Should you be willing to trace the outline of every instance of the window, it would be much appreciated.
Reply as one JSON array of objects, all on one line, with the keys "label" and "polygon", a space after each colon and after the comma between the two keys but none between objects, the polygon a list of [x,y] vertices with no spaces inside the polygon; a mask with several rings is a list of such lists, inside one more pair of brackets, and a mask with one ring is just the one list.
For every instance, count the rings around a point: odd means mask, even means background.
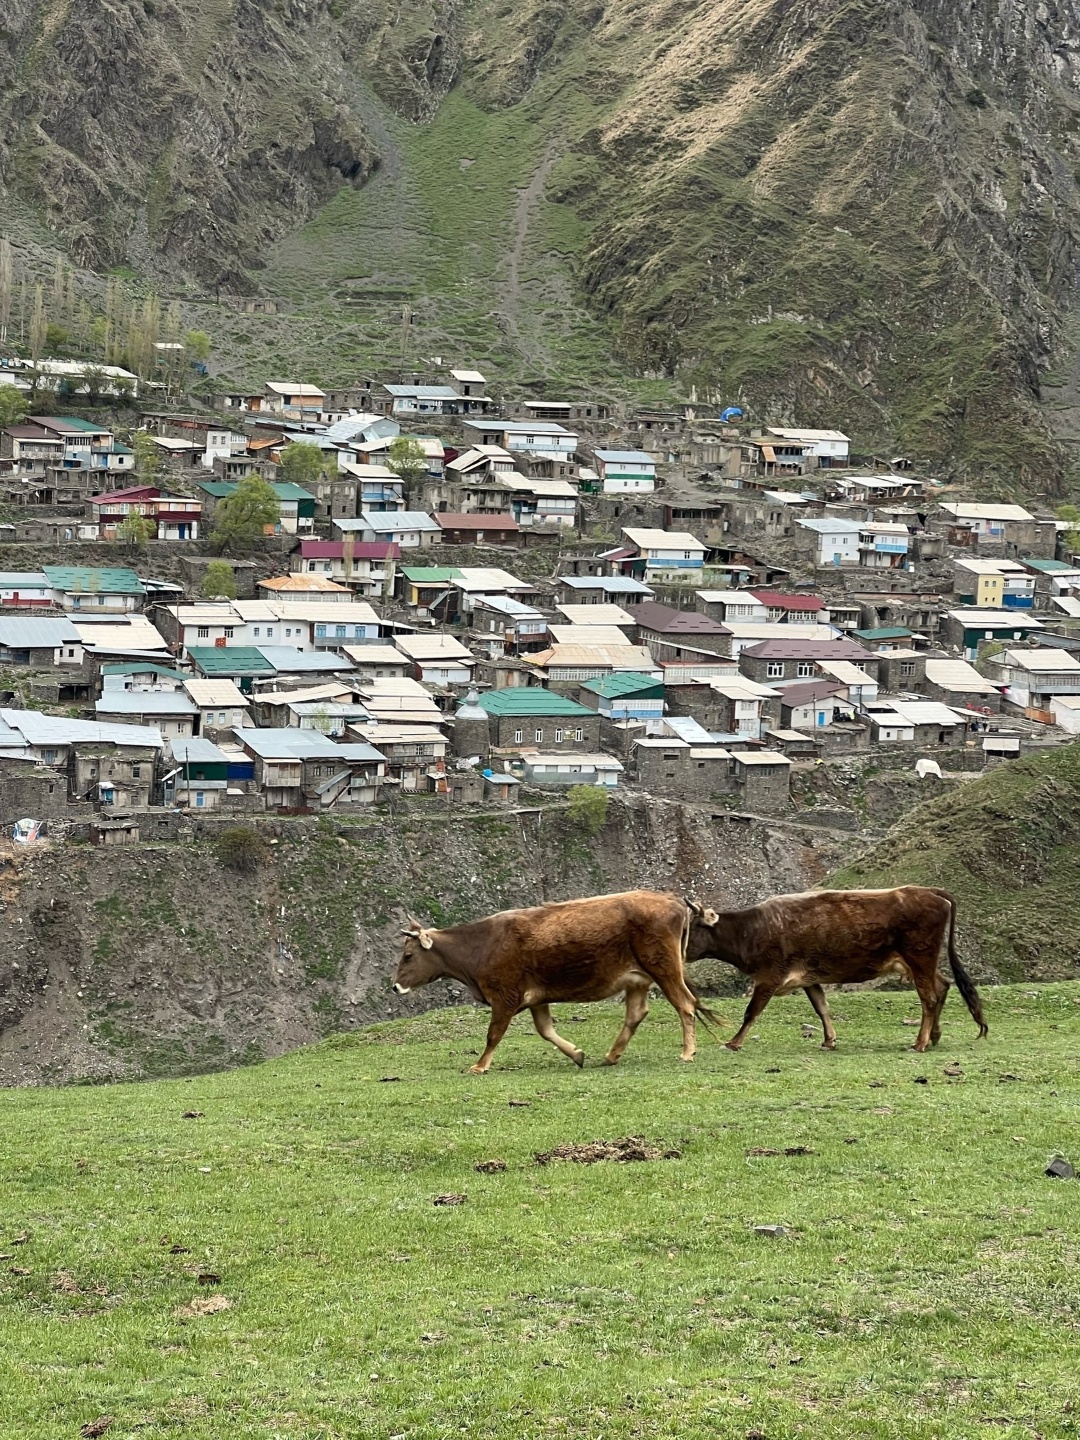
[{"label": "window", "polygon": [[313,561],[309,561],[308,568],[309,572],[316,572],[316,563]]},{"label": "window", "polygon": [[565,732],[563,728],[557,727],[555,730],[555,744],[560,744],[564,741]]},{"label": "window", "polygon": [[256,626],[253,630],[253,636],[257,639],[260,635],[260,627]]},{"label": "window", "polygon": [[44,762],[47,764],[52,764],[56,762],[57,756],[57,750],[50,748],[44,749]]},{"label": "window", "polygon": [[220,712],[218,718],[218,723],[221,725],[225,725],[227,718],[227,712]]},{"label": "window", "polygon": [[225,638],[233,638],[234,632],[234,627],[225,627],[224,632]]},{"label": "window", "polygon": [[203,807],[205,804],[205,800],[204,793],[200,791],[196,791],[196,807]]},{"label": "window", "polygon": [[544,733],[542,729],[535,729],[535,743],[539,744],[543,742],[543,735]]},{"label": "window", "polygon": [[266,638],[271,639],[273,638],[273,627],[267,627],[266,632]]},{"label": "window", "polygon": [[797,664],[796,674],[798,678],[807,678],[814,676],[814,666],[812,662],[806,661],[802,661]]},{"label": "window", "polygon": [[137,780],[141,778],[141,765],[133,764],[131,771],[131,776],[133,780]]},{"label": "window", "polygon": [[347,625],[335,625],[335,638],[347,638]]},{"label": "window", "polygon": [[767,664],[766,674],[767,678],[782,678],[784,674],[784,663],[780,661],[768,661]]},{"label": "window", "polygon": [[580,744],[583,741],[584,735],[583,729],[579,728],[575,730],[575,741]]},{"label": "window", "polygon": [[[326,638],[327,629],[326,624],[316,624],[315,631],[316,637],[321,638]],[[286,635],[290,635],[290,631],[287,628]]]},{"label": "window", "polygon": [[514,731],[514,744],[520,744],[523,740],[523,730],[519,728]]},{"label": "window", "polygon": [[197,630],[197,638],[204,639],[209,637],[209,627],[200,626]]}]

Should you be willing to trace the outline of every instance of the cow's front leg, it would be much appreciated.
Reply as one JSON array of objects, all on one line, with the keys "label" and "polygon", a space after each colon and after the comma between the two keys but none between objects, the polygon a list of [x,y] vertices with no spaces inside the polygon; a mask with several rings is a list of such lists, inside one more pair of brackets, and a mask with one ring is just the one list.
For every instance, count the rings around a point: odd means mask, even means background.
[{"label": "cow's front leg", "polygon": [[824,1038],[822,1048],[830,1050],[835,1049],[837,1037],[832,1022],[826,995],[821,985],[814,984],[803,987],[807,996],[822,1022]]},{"label": "cow's front leg", "polygon": [[777,987],[776,983],[758,983],[754,988],[739,1031],[726,1044],[726,1048],[736,1051],[741,1049],[751,1026],[776,992]]},{"label": "cow's front leg", "polygon": [[502,1001],[492,1002],[492,1015],[488,1029],[486,1047],[481,1057],[470,1069],[471,1074],[485,1074],[489,1070],[493,1054],[513,1019],[518,1007]]}]

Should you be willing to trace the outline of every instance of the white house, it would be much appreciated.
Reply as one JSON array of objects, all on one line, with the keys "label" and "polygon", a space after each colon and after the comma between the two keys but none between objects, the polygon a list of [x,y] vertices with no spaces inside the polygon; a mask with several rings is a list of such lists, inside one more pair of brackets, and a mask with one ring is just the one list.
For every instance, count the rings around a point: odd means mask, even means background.
[{"label": "white house", "polygon": [[1004,540],[1008,523],[1032,522],[1034,518],[1024,507],[1012,504],[958,502],[942,502],[941,509],[958,521],[974,529],[979,536],[996,541]]},{"label": "white house", "polygon": [[440,526],[431,516],[423,512],[401,510],[381,512],[364,510],[358,520],[342,517],[333,519],[332,525],[343,539],[351,531],[363,542],[384,542],[395,543],[403,549],[428,547],[436,542],[441,532]]},{"label": "white house", "polygon": [[451,635],[439,633],[420,635],[397,635],[394,642],[397,648],[419,668],[421,681],[430,684],[445,685],[470,683],[476,662],[471,652]]},{"label": "white house", "polygon": [[808,543],[814,564],[821,567],[838,567],[857,566],[860,561],[859,543],[862,526],[858,521],[829,517],[797,519],[795,525],[807,534],[803,537]]},{"label": "white house", "polygon": [[576,452],[579,437],[556,422],[537,419],[517,422],[502,420],[480,421],[465,420],[462,425],[476,436],[478,441],[497,444],[508,451],[541,454],[567,459]]},{"label": "white house", "polygon": [[620,450],[598,449],[594,452],[597,472],[601,480],[604,493],[650,493],[655,489],[656,471],[656,460],[642,450]]},{"label": "white house", "polygon": [[646,581],[658,572],[669,571],[699,571],[703,568],[706,546],[690,533],[655,529],[624,527],[621,533],[645,563],[644,573]]},{"label": "white house", "polygon": [[803,446],[803,455],[816,458],[820,468],[844,467],[848,464],[850,439],[840,431],[824,429],[785,428],[772,426],[767,428],[767,433],[789,443]]},{"label": "white house", "polygon": [[910,537],[907,526],[896,522],[867,521],[862,523],[859,536],[859,553],[860,563],[864,568],[879,569],[906,569]]}]

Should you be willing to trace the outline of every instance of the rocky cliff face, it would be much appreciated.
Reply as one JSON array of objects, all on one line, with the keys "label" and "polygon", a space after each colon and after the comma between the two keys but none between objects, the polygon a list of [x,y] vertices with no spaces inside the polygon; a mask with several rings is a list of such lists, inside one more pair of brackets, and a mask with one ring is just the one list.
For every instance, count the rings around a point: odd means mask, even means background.
[{"label": "rocky cliff face", "polygon": [[100,5],[72,5],[69,0],[10,0],[0,74],[4,178],[32,201],[67,242],[77,263],[101,269],[132,261],[151,272],[186,268],[204,282],[229,289],[248,287],[265,245],[286,227],[296,224],[344,184],[361,184],[377,160],[349,94],[350,78],[325,0],[116,0]]},{"label": "rocky cliff face", "polygon": [[[249,290],[269,242],[316,210],[341,185],[361,185],[383,163],[401,172],[408,190],[408,152],[382,123],[389,113],[437,131],[454,84],[482,114],[511,114],[542,190],[574,218],[553,239],[590,305],[610,321],[624,367],[645,375],[678,376],[761,417],[843,424],[882,447],[952,462],[974,476],[1054,490],[1062,461],[1037,410],[1040,371],[1061,357],[1073,304],[1080,214],[1080,6],[1076,0],[111,0],[77,7],[70,0],[9,0],[0,52],[1,175],[47,217],[82,262],[104,267],[133,259],[144,273],[189,271],[205,282]],[[391,210],[406,205],[423,256],[423,206],[479,205],[511,250],[517,201],[512,191],[463,188],[451,172],[474,162],[459,105],[448,142],[449,182],[379,200]],[[498,274],[470,276],[485,290]],[[455,229],[432,226],[438,245]]]}]

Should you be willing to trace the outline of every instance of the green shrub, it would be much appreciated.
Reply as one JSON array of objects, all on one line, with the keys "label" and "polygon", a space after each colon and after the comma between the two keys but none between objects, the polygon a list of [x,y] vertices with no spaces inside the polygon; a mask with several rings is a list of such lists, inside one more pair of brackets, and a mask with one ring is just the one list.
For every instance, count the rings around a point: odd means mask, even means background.
[{"label": "green shrub", "polygon": [[607,788],[584,784],[571,787],[569,791],[569,813],[572,819],[583,827],[592,836],[598,835],[606,823],[610,797]]},{"label": "green shrub", "polygon": [[223,831],[216,843],[218,858],[224,867],[238,873],[248,875],[254,874],[268,860],[269,848],[264,838],[257,831],[245,826],[232,826]]}]

